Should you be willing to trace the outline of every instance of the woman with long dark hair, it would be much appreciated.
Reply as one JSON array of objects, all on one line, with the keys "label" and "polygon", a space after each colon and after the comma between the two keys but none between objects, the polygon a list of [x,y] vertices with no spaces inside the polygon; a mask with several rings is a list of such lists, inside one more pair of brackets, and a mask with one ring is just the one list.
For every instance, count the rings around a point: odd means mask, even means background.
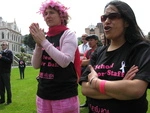
[{"label": "woman with long dark hair", "polygon": [[101,21],[103,25],[105,37],[111,42],[109,44],[101,48],[98,48],[94,53],[91,58],[90,63],[91,64],[82,75],[80,81],[81,86],[82,84],[82,94],[88,97],[88,101],[89,113],[146,113],[148,106],[148,102],[146,96],[147,88],[149,88],[150,76],[150,44],[145,38],[141,30],[138,25],[133,11],[130,6],[126,3],[121,1],[115,1],[110,2],[105,6],[104,13],[101,17]]}]

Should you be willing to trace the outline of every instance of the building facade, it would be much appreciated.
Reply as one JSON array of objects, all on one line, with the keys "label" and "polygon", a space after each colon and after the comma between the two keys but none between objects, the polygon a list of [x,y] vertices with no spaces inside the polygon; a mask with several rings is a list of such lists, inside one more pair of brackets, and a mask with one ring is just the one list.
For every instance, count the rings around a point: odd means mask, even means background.
[{"label": "building facade", "polygon": [[102,23],[97,23],[97,25],[96,26],[92,25],[89,25],[88,28],[85,28],[85,32],[90,35],[90,34],[94,34],[98,36],[100,39],[100,36],[104,33],[103,28],[103,27]]},{"label": "building facade", "polygon": [[[2,41],[8,41],[9,43],[9,48],[13,53],[14,54],[20,53],[21,51],[21,40],[22,42],[21,38],[22,40],[21,30],[20,32],[17,26],[15,19],[14,22],[9,23],[4,21],[3,20],[1,16],[0,18],[0,45]],[[1,47],[0,49],[1,51]]]}]

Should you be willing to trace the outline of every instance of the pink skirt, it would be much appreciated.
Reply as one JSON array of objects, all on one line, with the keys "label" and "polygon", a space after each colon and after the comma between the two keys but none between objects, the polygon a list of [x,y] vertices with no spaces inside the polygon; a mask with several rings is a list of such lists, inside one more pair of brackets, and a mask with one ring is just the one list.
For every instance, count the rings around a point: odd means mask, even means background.
[{"label": "pink skirt", "polygon": [[79,101],[78,96],[73,97],[65,99],[59,100],[45,100],[37,96],[36,99],[37,113],[79,113]]}]

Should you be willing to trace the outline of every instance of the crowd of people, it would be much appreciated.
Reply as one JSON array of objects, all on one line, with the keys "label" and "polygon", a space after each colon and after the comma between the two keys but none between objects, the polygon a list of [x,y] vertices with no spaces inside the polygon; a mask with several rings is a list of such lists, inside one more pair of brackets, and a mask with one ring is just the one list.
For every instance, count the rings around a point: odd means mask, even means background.
[{"label": "crowd of people", "polygon": [[[68,8],[58,1],[50,0],[49,1],[43,2],[40,8],[39,12],[43,17],[45,22],[49,28],[46,35],[45,32],[38,23],[32,23],[29,27],[30,33],[36,43],[31,62],[34,69],[39,69],[37,90],[36,97],[36,101],[37,113],[80,113],[80,107],[87,107],[90,113],[146,113],[148,109],[147,92],[148,88],[150,88],[150,69],[149,71],[150,63],[150,42],[145,37],[137,23],[135,14],[131,7],[126,3],[122,1],[111,1],[105,6],[103,15],[101,15],[101,21],[103,25],[104,33],[99,36],[95,34],[83,34],[81,37],[82,44],[78,45],[76,33],[67,27],[70,17],[68,13]],[[4,103],[5,99],[4,95],[6,86],[7,94],[7,104],[11,103],[10,73],[11,71],[10,66],[12,62],[12,52],[4,48],[4,52],[0,53],[0,93],[1,98],[0,103]],[[86,102],[82,105],[80,105],[78,94],[78,85],[80,85],[82,94],[86,97]],[[10,58],[7,58],[8,67],[6,71],[2,71],[4,62],[6,62],[6,58],[4,58],[4,54]],[[20,78],[24,79],[24,70],[20,72]],[[101,45],[98,47],[98,41],[101,41]],[[7,43],[3,43],[1,46],[7,46]]]}]

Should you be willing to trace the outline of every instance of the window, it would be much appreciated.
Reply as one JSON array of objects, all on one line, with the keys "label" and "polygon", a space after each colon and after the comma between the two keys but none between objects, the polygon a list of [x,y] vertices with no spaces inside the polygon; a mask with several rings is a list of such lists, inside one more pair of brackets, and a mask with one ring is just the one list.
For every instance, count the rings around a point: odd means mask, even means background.
[{"label": "window", "polygon": [[4,39],[4,33],[2,31],[2,39]]},{"label": "window", "polygon": [[9,34],[8,32],[7,37],[9,40]]}]

